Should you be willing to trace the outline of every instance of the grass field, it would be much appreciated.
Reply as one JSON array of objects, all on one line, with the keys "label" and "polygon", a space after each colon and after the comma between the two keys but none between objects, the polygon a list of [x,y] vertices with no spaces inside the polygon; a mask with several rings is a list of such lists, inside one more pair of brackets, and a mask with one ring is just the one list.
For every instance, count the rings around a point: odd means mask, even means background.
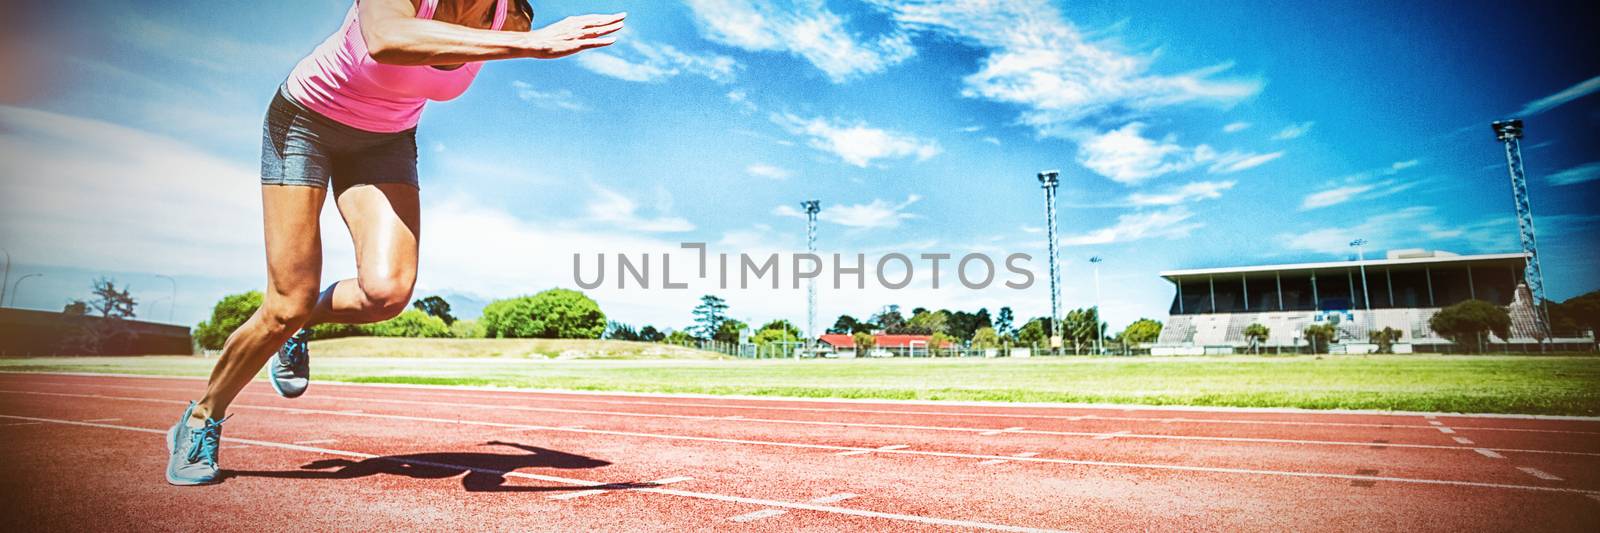
[{"label": "grass field", "polygon": [[[926,359],[766,361],[686,359],[563,360],[521,356],[428,358],[408,357],[336,357],[331,346],[317,345],[313,361],[314,379],[351,382],[499,386],[505,387],[810,397],[1121,403],[1129,404],[1370,409],[1525,414],[1600,415],[1600,356],[1333,356],[1161,358],[1039,358],[1020,360],[930,360]],[[0,370],[92,372],[204,377],[215,361],[199,357],[0,358]]]}]

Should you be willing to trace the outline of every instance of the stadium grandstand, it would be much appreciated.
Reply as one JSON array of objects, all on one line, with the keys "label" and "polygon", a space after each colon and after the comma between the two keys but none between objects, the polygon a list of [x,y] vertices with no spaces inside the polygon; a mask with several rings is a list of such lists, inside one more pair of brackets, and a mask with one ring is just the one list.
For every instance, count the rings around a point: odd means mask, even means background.
[{"label": "stadium grandstand", "polygon": [[[1433,331],[1428,322],[1440,309],[1474,298],[1507,308],[1512,320],[1509,339],[1486,338],[1487,350],[1540,351],[1540,325],[1527,287],[1522,283],[1526,256],[1520,253],[1463,256],[1441,251],[1393,250],[1382,259],[1165,271],[1160,275],[1175,286],[1169,318],[1151,352],[1155,355],[1191,355],[1241,352],[1251,347],[1244,329],[1256,322],[1269,328],[1270,334],[1262,349],[1280,351],[1299,350],[1307,346],[1302,333],[1308,325],[1332,322],[1339,332],[1329,348],[1336,353],[1368,353],[1377,348],[1369,342],[1369,333],[1391,327],[1403,333],[1394,347],[1397,353],[1457,351],[1451,340]],[[1593,332],[1555,332],[1544,349],[1587,350],[1594,346]]]}]

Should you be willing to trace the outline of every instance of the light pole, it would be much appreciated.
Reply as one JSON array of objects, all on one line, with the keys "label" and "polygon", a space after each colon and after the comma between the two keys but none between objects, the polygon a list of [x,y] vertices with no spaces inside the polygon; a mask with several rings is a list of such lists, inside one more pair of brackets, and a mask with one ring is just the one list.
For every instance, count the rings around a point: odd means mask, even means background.
[{"label": "light pole", "polygon": [[[1542,275],[1535,235],[1534,222],[1519,141],[1523,138],[1523,123],[1519,118],[1493,122],[1491,126],[1498,140],[1504,144],[1505,153],[1519,228],[1519,236],[1525,257],[1524,282],[1528,288],[1537,314],[1538,328],[1545,338],[1552,337]],[[1541,340],[1541,351],[1545,345]]]},{"label": "light pole", "polygon": [[1053,352],[1061,345],[1061,340],[1059,305],[1059,275],[1057,245],[1057,222],[1055,196],[1059,181],[1059,170],[1046,170],[1038,173],[1037,177],[1045,194],[1047,225],[1047,245],[1049,257],[1050,302],[1051,312],[1050,344]]},{"label": "light pole", "polygon": [[0,306],[3,306],[5,302],[6,288],[9,284],[9,275],[11,262],[11,258],[8,250],[0,249],[0,253],[4,253],[5,257],[5,266],[3,275],[0,275]]},{"label": "light pole", "polygon": [[30,278],[39,277],[44,275],[40,273],[31,273],[21,277],[13,284],[11,289],[8,293],[10,297],[11,307],[16,307],[16,301],[18,291],[22,282]]},{"label": "light pole", "polygon": [[1364,309],[1370,313],[1370,302],[1367,281],[1364,266],[1364,246],[1369,243],[1364,239],[1359,238],[1350,242],[1350,246],[1355,247],[1358,252],[1358,265],[1360,270],[1363,283],[1363,297]]},{"label": "light pole", "polygon": [[1104,336],[1103,321],[1100,312],[1100,303],[1101,299],[1100,284],[1100,264],[1103,260],[1098,256],[1093,256],[1089,260],[1094,266],[1095,302],[1095,311],[1096,331],[1097,335],[1095,341],[1096,355],[1103,354],[1101,343]]},{"label": "light pole", "polygon": [[[804,345],[808,354],[815,357],[815,348],[813,344],[815,338],[816,302],[816,284],[815,277],[810,277],[808,281],[807,290],[807,329],[805,333],[807,337]],[[801,202],[807,216],[807,241],[808,253],[816,259],[817,223],[820,206],[820,200],[809,200]]]},{"label": "light pole", "polygon": [[164,275],[156,274],[155,277],[167,280],[171,283],[171,298],[169,302],[169,324],[174,322],[176,300],[177,298],[177,285],[176,280],[172,277]]}]

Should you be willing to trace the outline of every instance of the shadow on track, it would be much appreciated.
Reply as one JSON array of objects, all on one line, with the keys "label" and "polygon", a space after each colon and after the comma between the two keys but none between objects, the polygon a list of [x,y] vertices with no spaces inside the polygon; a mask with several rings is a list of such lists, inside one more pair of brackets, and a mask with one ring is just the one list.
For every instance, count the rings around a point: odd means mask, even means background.
[{"label": "shadow on track", "polygon": [[608,466],[611,462],[543,448],[499,441],[491,441],[483,445],[509,446],[529,453],[525,454],[503,454],[472,452],[435,452],[375,457],[358,461],[346,459],[324,459],[303,465],[300,470],[280,471],[250,471],[224,470],[225,477],[253,477],[295,479],[353,479],[382,474],[404,476],[416,479],[441,479],[466,474],[461,483],[468,492],[549,492],[600,489],[614,490],[654,486],[647,483],[627,483],[585,486],[566,485],[554,486],[506,486],[505,474],[524,468],[586,469]]}]

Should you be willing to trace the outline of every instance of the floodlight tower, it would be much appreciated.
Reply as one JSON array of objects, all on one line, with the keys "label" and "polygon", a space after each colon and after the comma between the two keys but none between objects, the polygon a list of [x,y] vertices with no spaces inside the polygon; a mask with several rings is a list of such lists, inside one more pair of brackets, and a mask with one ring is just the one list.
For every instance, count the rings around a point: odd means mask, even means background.
[{"label": "floodlight tower", "polygon": [[1096,355],[1103,355],[1101,342],[1104,336],[1103,319],[1101,308],[1100,277],[1100,265],[1102,258],[1098,256],[1093,256],[1089,260],[1094,266],[1095,304],[1096,337],[1095,342]]},{"label": "floodlight tower", "polygon": [[1049,262],[1050,300],[1050,336],[1053,350],[1055,343],[1054,339],[1061,335],[1059,308],[1059,277],[1057,242],[1057,214],[1055,198],[1058,185],[1059,170],[1046,170],[1038,173],[1037,177],[1045,194],[1048,258]]},{"label": "floodlight tower", "polygon": [[[820,210],[820,200],[809,200],[801,202],[807,216],[807,241],[808,251],[814,258],[816,255],[817,221]],[[814,350],[813,343],[815,338],[816,296],[815,277],[808,279],[807,296],[807,337],[805,345],[808,353]]]},{"label": "floodlight tower", "polygon": [[1520,239],[1526,259],[1524,279],[1532,297],[1536,316],[1537,326],[1547,339],[1551,335],[1543,285],[1542,271],[1537,252],[1534,224],[1520,149],[1520,140],[1523,136],[1523,123],[1519,118],[1493,122],[1491,126],[1498,140],[1504,144],[1520,235]]}]

